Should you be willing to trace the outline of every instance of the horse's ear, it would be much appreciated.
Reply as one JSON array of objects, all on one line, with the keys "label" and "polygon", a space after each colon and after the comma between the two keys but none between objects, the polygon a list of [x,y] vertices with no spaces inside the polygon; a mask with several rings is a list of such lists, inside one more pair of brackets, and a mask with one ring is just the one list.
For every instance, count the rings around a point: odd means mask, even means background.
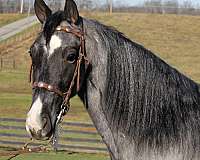
[{"label": "horse's ear", "polygon": [[66,0],[64,11],[66,18],[70,20],[73,24],[76,24],[78,22],[79,18],[79,14],[76,3],[75,4],[74,0]]},{"label": "horse's ear", "polygon": [[43,0],[35,0],[34,6],[35,12],[36,15],[40,22],[43,24],[46,19],[52,14],[52,12],[48,6],[47,6]]}]

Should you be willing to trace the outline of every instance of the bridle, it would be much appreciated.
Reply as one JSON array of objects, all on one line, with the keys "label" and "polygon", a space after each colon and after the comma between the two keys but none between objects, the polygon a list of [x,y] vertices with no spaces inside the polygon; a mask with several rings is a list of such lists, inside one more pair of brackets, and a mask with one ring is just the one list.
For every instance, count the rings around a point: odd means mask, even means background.
[{"label": "bridle", "polygon": [[[70,108],[70,104],[69,102],[72,91],[72,87],[73,88],[75,84],[75,79],[77,84],[77,93],[80,89],[80,69],[82,62],[85,64],[85,72],[87,69],[86,65],[89,66],[89,62],[86,55],[85,46],[85,41],[83,27],[82,25],[82,29],[79,28],[74,25],[71,26],[58,26],[56,29],[56,31],[61,31],[74,34],[76,36],[80,39],[80,43],[79,54],[78,59],[73,63],[76,63],[76,66],[74,72],[73,77],[70,83],[70,85],[67,92],[63,92],[56,86],[43,82],[33,82],[32,81],[33,68],[33,65],[31,64],[30,74],[29,77],[30,83],[32,82],[32,87],[33,89],[36,88],[41,88],[46,90],[50,92],[53,92],[64,99],[63,100],[61,107],[60,105],[60,111],[58,115],[57,114],[57,119],[55,124],[55,128],[61,121],[63,116],[68,112]],[[34,148],[36,149],[28,149],[27,147],[30,143],[31,142],[27,143],[26,143],[22,149],[23,150],[20,150],[13,156],[8,159],[11,159],[23,153],[37,152],[46,151],[46,146],[45,148],[39,147]],[[56,131],[54,131],[54,132],[50,140],[50,141],[52,144],[53,145],[57,143]]]},{"label": "bridle", "polygon": [[[61,31],[69,33],[71,33],[76,36],[80,39],[80,43],[79,56],[77,60],[73,63],[76,63],[76,66],[74,72],[73,77],[70,83],[70,85],[67,92],[63,93],[58,87],[44,82],[33,82],[32,84],[32,88],[41,88],[47,90],[47,91],[56,93],[58,95],[64,99],[60,108],[61,109],[57,117],[56,124],[57,125],[61,120],[64,115],[69,111],[70,107],[70,105],[69,100],[72,92],[72,88],[73,88],[75,84],[75,79],[77,84],[77,87],[76,85],[77,93],[80,89],[80,68],[83,61],[85,65],[86,64],[89,64],[86,54],[85,49],[85,41],[83,27],[82,28],[82,29],[79,28],[74,25],[70,25],[72,26],[58,26],[56,29],[56,31]],[[32,75],[32,71],[33,67],[31,64],[30,77],[30,81],[31,83]]]}]

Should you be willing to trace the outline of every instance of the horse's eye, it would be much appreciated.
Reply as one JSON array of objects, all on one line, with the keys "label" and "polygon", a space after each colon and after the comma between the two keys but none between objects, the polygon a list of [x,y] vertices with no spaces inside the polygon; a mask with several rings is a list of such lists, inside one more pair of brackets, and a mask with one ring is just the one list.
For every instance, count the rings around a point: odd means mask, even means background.
[{"label": "horse's eye", "polygon": [[73,53],[68,55],[66,60],[67,60],[68,63],[74,63],[76,59],[77,55],[76,57],[76,54]]}]

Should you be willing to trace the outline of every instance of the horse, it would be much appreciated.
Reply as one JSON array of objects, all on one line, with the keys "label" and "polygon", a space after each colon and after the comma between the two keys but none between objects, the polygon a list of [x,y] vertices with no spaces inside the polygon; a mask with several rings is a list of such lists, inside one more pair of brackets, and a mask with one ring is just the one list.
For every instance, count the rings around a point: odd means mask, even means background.
[{"label": "horse", "polygon": [[149,50],[137,43],[130,40],[122,33],[113,28],[102,24],[97,21],[81,17],[76,4],[73,0],[66,0],[65,6],[63,11],[57,11],[53,13],[43,0],[35,0],[34,8],[37,17],[41,24],[41,31],[30,49],[30,55],[32,59],[32,74],[33,88],[32,103],[26,119],[26,128],[31,137],[41,140],[47,140],[51,138],[54,133],[57,124],[62,116],[67,112],[69,99],[76,95],[80,97],[97,130],[107,147],[111,160],[200,160],[200,85],[184,75],[174,68],[169,65]]}]

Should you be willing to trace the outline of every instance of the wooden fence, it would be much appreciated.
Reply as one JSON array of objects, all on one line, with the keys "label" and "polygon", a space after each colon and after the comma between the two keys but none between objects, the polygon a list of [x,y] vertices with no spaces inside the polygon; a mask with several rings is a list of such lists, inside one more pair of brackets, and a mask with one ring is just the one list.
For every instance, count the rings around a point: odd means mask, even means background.
[{"label": "wooden fence", "polygon": [[33,26],[14,36],[5,40],[0,42],[0,71],[5,70],[23,70],[29,66],[30,64],[30,62],[28,58],[31,58],[27,55],[30,46],[30,42],[33,42],[35,37],[36,37],[40,29],[40,26],[37,24]]},{"label": "wooden fence", "polygon": [[[86,123],[68,122],[63,122],[62,125],[62,132],[59,141],[58,149],[61,150],[66,150],[76,152],[100,153],[107,153],[107,150],[104,143],[103,143],[101,138],[96,131],[93,125],[91,124]],[[7,147],[14,147],[18,148],[23,146],[29,139],[29,137],[25,129],[25,119],[2,118],[1,118],[0,119],[0,146]],[[30,147],[38,146],[42,144],[37,141],[34,141],[35,142],[30,145]]]},{"label": "wooden fence", "polygon": [[0,60],[0,70],[7,69],[16,69],[17,68],[16,64],[16,60],[14,58],[10,59],[1,57]]},{"label": "wooden fence", "polygon": [[[36,37],[40,30],[40,26],[37,24],[36,24],[20,33],[15,35],[16,36],[12,36],[12,37],[7,39],[0,42],[0,56],[3,57],[1,56],[6,56],[10,54],[13,55],[15,55],[16,50],[18,50],[23,47],[21,46],[27,46],[26,41],[31,40],[29,41],[33,41],[35,37]],[[30,47],[29,45],[28,47]]]}]

